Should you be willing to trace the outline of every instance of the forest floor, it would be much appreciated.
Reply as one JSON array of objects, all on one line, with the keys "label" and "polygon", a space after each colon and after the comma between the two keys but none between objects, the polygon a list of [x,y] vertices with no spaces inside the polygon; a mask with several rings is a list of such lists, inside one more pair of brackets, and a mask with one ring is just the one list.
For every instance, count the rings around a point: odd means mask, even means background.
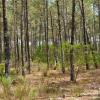
[{"label": "forest floor", "polygon": [[95,70],[91,69],[93,70],[79,72],[79,74],[77,78],[77,82],[75,83],[68,81],[70,80],[69,77],[68,73],[64,74],[61,73],[61,72],[53,70],[51,70],[47,73],[49,73],[47,77],[43,77],[43,74],[40,72],[34,72],[30,75],[27,75],[26,78],[29,83],[30,85],[31,83],[31,87],[37,87],[39,91],[38,94],[38,96],[34,99],[37,100],[100,100],[100,69]]},{"label": "forest floor", "polygon": [[[70,82],[69,75],[66,71],[66,74],[62,74],[59,70],[51,70],[48,72],[48,76],[46,77],[43,76],[43,72],[41,71],[39,71],[39,72],[34,69],[31,74],[25,76],[24,80],[26,81],[21,80],[21,76],[19,76],[15,79],[13,81],[10,89],[6,90],[1,84],[0,89],[0,100],[100,100],[100,69],[94,70],[93,69],[88,71],[84,70],[85,71],[80,71],[77,78],[77,82]],[[28,97],[29,95],[30,97],[30,98]],[[11,96],[8,96],[9,95]]]}]

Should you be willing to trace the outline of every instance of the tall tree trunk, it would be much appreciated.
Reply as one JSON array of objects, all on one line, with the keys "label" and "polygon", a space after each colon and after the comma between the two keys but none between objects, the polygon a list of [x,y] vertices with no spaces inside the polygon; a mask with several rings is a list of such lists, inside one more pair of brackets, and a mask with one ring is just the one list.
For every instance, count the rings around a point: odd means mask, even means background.
[{"label": "tall tree trunk", "polygon": [[23,50],[24,46],[23,45],[23,23],[24,25],[23,20],[24,11],[23,6],[24,8],[23,4],[23,0],[21,0],[21,20],[20,24],[21,36],[21,58],[22,70],[22,75],[25,76],[24,67],[24,59],[23,56],[24,58]]},{"label": "tall tree trunk", "polygon": [[14,60],[15,64],[15,67],[18,74],[18,70],[20,59],[19,45],[19,39],[18,34],[18,30],[17,23],[18,25],[17,20],[17,1],[15,0],[13,1],[14,5],[14,49],[15,61]]},{"label": "tall tree trunk", "polygon": [[54,69],[58,68],[57,67],[58,60],[57,59],[57,49],[56,51],[57,47],[55,42],[54,31],[54,20],[52,16],[52,13],[50,11],[51,24],[52,37],[52,42],[54,47],[54,51],[53,51],[55,63]]},{"label": "tall tree trunk", "polygon": [[89,69],[88,58],[88,54],[87,41],[88,41],[87,37],[86,28],[85,17],[84,8],[84,4],[83,0],[81,0],[81,4],[82,6],[81,10],[82,16],[83,28],[83,34],[84,46],[84,50],[85,54],[84,57],[85,55],[86,68],[88,71]]},{"label": "tall tree trunk", "polygon": [[99,33],[100,31],[100,0],[98,0],[98,9],[99,21]]},{"label": "tall tree trunk", "polygon": [[99,53],[100,51],[100,0],[98,0],[98,14],[99,26]]},{"label": "tall tree trunk", "polygon": [[96,24],[95,15],[95,11],[94,2],[93,5],[93,42],[94,48],[97,52],[97,44],[96,39],[97,41],[96,37],[96,33],[95,35],[96,31]]},{"label": "tall tree trunk", "polygon": [[[0,64],[2,61],[2,26],[1,28],[2,24],[1,19],[2,15],[1,17],[1,11],[0,12]],[[1,5],[0,4],[0,8],[1,10]]]},{"label": "tall tree trunk", "polygon": [[25,17],[26,21],[25,19],[26,23],[25,21],[26,31],[26,41],[27,53],[27,57],[28,59],[27,58],[28,64],[28,68],[27,66],[29,74],[31,72],[30,63],[30,54],[29,41],[29,34],[28,21],[28,2],[29,1],[25,0],[25,9],[26,15],[25,13],[26,16]]},{"label": "tall tree trunk", "polygon": [[64,60],[64,52],[62,46],[62,39],[61,32],[61,28],[60,15],[59,2],[59,0],[56,1],[57,5],[57,9],[58,19],[58,26],[59,30],[58,28],[59,32],[59,34],[60,44],[61,54],[61,58],[62,68],[62,72],[65,73]]},{"label": "tall tree trunk", "polygon": [[[70,81],[75,81],[75,76],[74,63],[74,53],[73,55],[74,51],[73,47],[71,48],[70,53]],[[75,0],[72,0],[72,25],[71,38],[71,43],[72,47],[74,44],[74,40],[75,30]]]},{"label": "tall tree trunk", "polygon": [[45,38],[46,42],[45,40],[46,44],[46,51],[47,63],[47,71],[49,68],[49,50],[48,37],[48,0],[45,0]]},{"label": "tall tree trunk", "polygon": [[16,36],[17,32],[16,34],[17,30],[17,26],[16,22],[17,24],[16,20],[17,22],[16,15],[16,11],[17,9],[16,8],[17,4],[16,6],[17,1],[15,0],[13,0],[13,2],[14,8],[13,6],[14,10],[13,8],[14,12],[14,23],[13,21],[14,25],[14,65],[17,72],[17,56],[16,52],[17,54],[16,49]]},{"label": "tall tree trunk", "polygon": [[8,28],[7,23],[6,10],[6,0],[2,0],[3,16],[3,25],[4,39],[4,45],[5,59],[5,73],[6,77],[8,77],[10,72],[10,67],[9,69],[10,66],[9,65],[10,61],[9,63],[10,59],[10,53],[9,40]]}]

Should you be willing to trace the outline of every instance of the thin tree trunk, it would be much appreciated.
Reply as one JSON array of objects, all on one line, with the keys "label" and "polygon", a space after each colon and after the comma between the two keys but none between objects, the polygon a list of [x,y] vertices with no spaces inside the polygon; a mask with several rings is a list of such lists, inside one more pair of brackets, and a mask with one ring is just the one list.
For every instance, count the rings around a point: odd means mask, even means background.
[{"label": "thin tree trunk", "polygon": [[52,42],[54,47],[54,51],[53,51],[55,63],[54,69],[56,70],[58,61],[57,58],[57,49],[56,51],[57,47],[55,42],[54,31],[54,21],[52,15],[52,13],[50,12],[51,24],[52,37]]},{"label": "thin tree trunk", "polygon": [[94,48],[97,52],[97,44],[96,39],[97,41],[96,37],[96,33],[95,35],[96,31],[96,26],[95,15],[95,11],[94,2],[93,5],[93,42]]},{"label": "thin tree trunk", "polygon": [[49,68],[49,51],[48,38],[48,0],[45,0],[45,22],[46,20],[45,25],[45,32],[46,44],[46,51],[47,63],[47,71]]},{"label": "thin tree trunk", "polygon": [[87,37],[86,28],[85,17],[84,8],[84,4],[83,0],[81,0],[81,4],[82,8],[80,6],[82,16],[83,28],[83,34],[84,46],[84,51],[85,53],[84,58],[85,56],[86,69],[89,70],[88,58],[88,54],[87,41]]},{"label": "thin tree trunk", "polygon": [[[2,26],[1,28],[2,24],[1,19],[2,15],[1,17],[1,11],[0,13],[0,64],[2,61]],[[1,9],[1,4],[0,7]]]},{"label": "thin tree trunk", "polygon": [[58,18],[58,22],[59,34],[60,44],[61,54],[61,58],[62,68],[62,72],[65,73],[64,60],[64,53],[62,45],[62,38],[61,33],[61,29],[60,16],[59,4],[59,0],[56,1],[57,5],[57,10]]},{"label": "thin tree trunk", "polygon": [[21,37],[21,58],[22,70],[22,75],[25,76],[24,67],[24,60],[23,56],[24,58],[23,50],[24,46],[23,45],[23,34],[24,36],[23,31],[23,23],[24,25],[23,20],[24,11],[23,6],[24,8],[23,4],[23,0],[21,0],[21,20],[20,25]]}]

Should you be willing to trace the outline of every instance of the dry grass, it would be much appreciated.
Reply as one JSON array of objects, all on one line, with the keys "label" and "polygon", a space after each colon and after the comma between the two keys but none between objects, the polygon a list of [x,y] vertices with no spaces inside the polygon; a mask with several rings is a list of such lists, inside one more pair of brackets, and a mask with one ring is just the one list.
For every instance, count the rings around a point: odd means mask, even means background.
[{"label": "dry grass", "polygon": [[100,69],[96,70],[86,71],[82,71],[84,72],[79,73],[78,78],[76,83],[71,82],[69,81],[69,77],[68,73],[64,74],[63,74],[58,70],[52,70],[48,71],[48,73],[47,77],[44,77],[42,71],[38,72],[38,70],[36,69],[32,71],[32,74],[28,75],[24,78],[21,76],[16,77],[15,79],[11,80],[11,82],[6,81],[2,84],[0,86],[0,100],[49,100],[47,99],[51,98],[51,100],[59,100],[57,99],[66,100],[76,100],[74,99],[78,98],[78,100],[99,100],[100,94]]}]

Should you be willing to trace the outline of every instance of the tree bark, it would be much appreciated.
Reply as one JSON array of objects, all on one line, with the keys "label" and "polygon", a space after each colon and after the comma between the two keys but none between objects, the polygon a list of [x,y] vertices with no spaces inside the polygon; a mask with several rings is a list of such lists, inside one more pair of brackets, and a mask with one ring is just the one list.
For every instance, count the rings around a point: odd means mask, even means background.
[{"label": "tree bark", "polygon": [[7,23],[6,10],[6,0],[2,0],[3,14],[3,25],[4,39],[4,45],[5,59],[5,73],[6,77],[8,77],[10,73],[10,67],[9,69],[10,65],[9,67],[10,59],[10,53],[9,40],[8,28]]},{"label": "tree bark", "polygon": [[59,0],[56,1],[57,5],[57,9],[58,19],[58,24],[59,36],[60,44],[61,54],[61,58],[62,68],[62,72],[65,73],[64,60],[64,53],[62,45],[62,41],[61,28],[60,15],[59,2]]},{"label": "tree bark", "polygon": [[73,47],[74,43],[74,39],[75,31],[75,0],[72,0],[72,24],[71,37],[71,47],[72,45],[70,52],[70,81],[75,81],[75,76],[74,63],[74,54],[73,56],[74,51]]}]

